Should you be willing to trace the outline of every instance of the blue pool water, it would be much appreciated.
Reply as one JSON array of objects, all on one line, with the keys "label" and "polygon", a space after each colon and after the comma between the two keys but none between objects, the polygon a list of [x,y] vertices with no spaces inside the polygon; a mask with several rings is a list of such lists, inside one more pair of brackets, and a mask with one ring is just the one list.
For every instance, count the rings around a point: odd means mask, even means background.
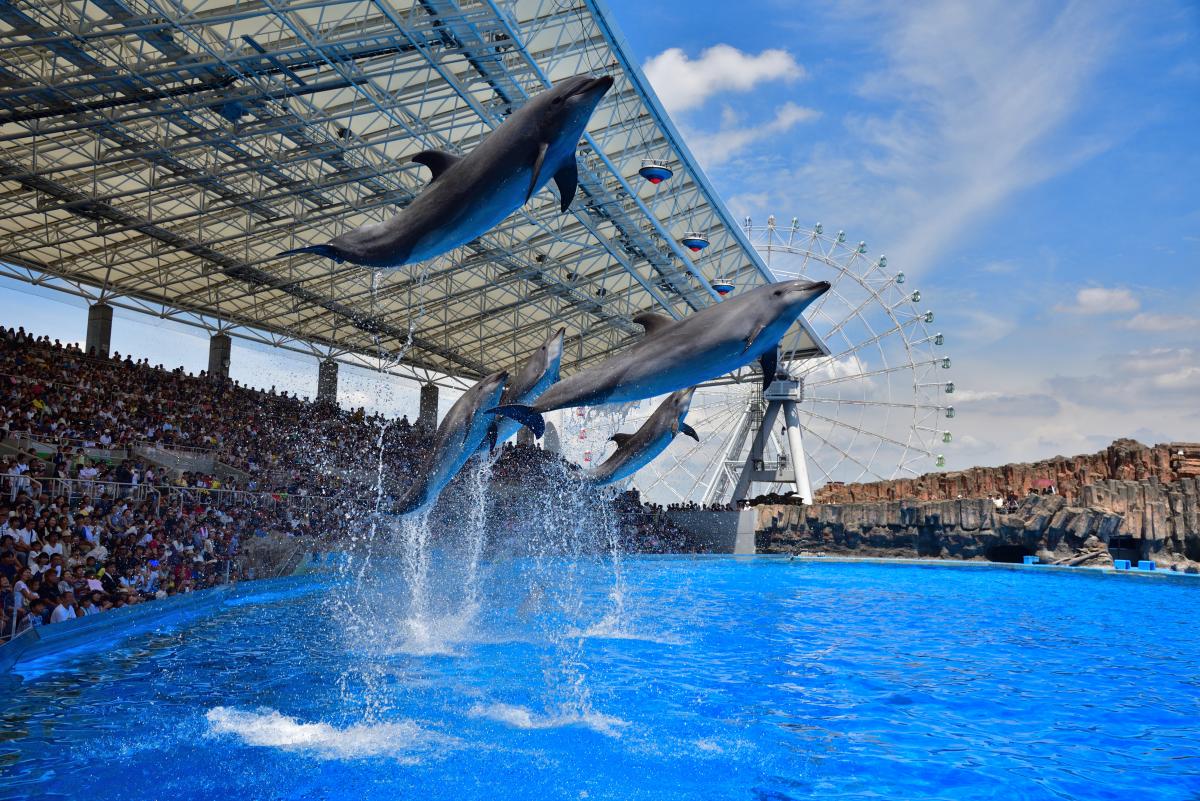
[{"label": "blue pool water", "polygon": [[145,632],[111,647],[18,667],[26,675],[0,677],[0,797],[85,799],[678,799],[1195,799],[1200,797],[1200,642],[1195,633],[1200,584],[1070,572],[725,558],[626,559],[619,583],[604,559],[538,567],[517,561],[484,565],[476,611],[429,621],[419,638],[403,619],[399,595],[383,578],[364,591],[361,579],[314,578],[256,603],[240,603],[171,631]]}]

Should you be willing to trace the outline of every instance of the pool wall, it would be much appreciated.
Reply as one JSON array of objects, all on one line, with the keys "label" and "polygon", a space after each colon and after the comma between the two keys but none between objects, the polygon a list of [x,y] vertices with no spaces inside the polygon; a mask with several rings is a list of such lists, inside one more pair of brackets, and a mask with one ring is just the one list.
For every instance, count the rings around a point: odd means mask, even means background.
[{"label": "pool wall", "polygon": [[225,606],[268,601],[293,594],[319,591],[322,585],[305,576],[275,578],[221,586],[112,610],[96,615],[27,630],[0,648],[0,673],[8,672],[23,663],[68,652],[80,652],[107,647],[118,640],[149,631],[167,630],[193,619],[215,613]]}]

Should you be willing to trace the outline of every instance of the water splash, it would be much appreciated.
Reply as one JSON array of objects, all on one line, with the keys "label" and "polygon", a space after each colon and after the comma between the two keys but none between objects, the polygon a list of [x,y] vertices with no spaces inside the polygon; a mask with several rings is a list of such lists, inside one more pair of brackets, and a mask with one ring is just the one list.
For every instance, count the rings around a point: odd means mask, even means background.
[{"label": "water splash", "polygon": [[[383,457],[377,458],[376,494],[363,520],[367,536],[352,549],[337,611],[347,649],[359,656],[360,670],[342,679],[345,698],[366,698],[367,716],[374,721],[387,721],[402,694],[419,685],[423,659],[466,656],[482,644],[528,637],[541,671],[541,688],[528,700],[530,720],[548,726],[603,719],[603,699],[593,699],[587,643],[598,636],[621,636],[629,631],[622,534],[612,495],[588,488],[572,467],[529,451],[526,464],[514,469],[510,460],[500,469],[495,458],[474,458],[429,511],[400,518],[385,515],[387,487],[382,475]],[[499,587],[487,581],[498,563],[511,578]],[[521,476],[519,483],[505,483],[513,474]]]},{"label": "water splash", "polygon": [[466,570],[464,589],[463,613],[473,620],[479,616],[481,602],[480,569],[487,538],[489,490],[495,460],[492,454],[481,455],[468,464],[467,487],[467,517],[465,530]]},{"label": "water splash", "polygon": [[324,722],[303,722],[274,710],[266,709],[250,711],[220,706],[207,711],[206,716],[209,736],[232,736],[249,746],[304,752],[322,760],[342,760],[375,757],[390,757],[402,762],[419,763],[421,756],[450,749],[458,744],[457,739],[423,729],[410,721],[370,724],[360,724],[339,728]]}]

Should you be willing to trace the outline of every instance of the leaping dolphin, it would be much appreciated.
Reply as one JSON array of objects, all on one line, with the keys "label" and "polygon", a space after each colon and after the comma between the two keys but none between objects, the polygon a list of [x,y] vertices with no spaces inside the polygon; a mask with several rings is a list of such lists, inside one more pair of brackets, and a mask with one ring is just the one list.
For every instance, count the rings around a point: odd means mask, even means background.
[{"label": "leaping dolphin", "polygon": [[434,502],[441,491],[478,449],[492,427],[493,415],[485,412],[498,402],[502,395],[507,381],[507,373],[503,371],[486,376],[465,392],[452,407],[439,425],[435,435],[433,447],[426,457],[414,482],[393,507],[393,513],[402,515],[421,510]]},{"label": "leaping dolphin", "polygon": [[647,332],[640,341],[593,367],[567,377],[550,388],[535,403],[502,405],[492,411],[520,422],[540,437],[545,432],[542,414],[556,409],[637,401],[693,386],[746,366],[757,359],[762,363],[765,385],[773,380],[777,365],[777,344],[805,308],[830,288],[830,283],[792,280],[760,286],[731,299],[708,306],[679,321],[655,313],[645,312],[633,318]]},{"label": "leaping dolphin", "polygon": [[598,103],[615,81],[609,76],[594,77],[582,75],[566,79],[533,97],[491,132],[472,152],[463,157],[432,149],[414,155],[410,160],[430,168],[432,181],[398,216],[384,222],[366,224],[324,243],[289,250],[280,255],[313,253],[375,269],[393,268],[430,259],[468,242],[491,230],[553,179],[559,189],[561,211],[567,211],[578,189],[576,149],[586,126]]},{"label": "leaping dolphin", "polygon": [[[566,329],[559,329],[531,354],[524,366],[514,379],[508,383],[500,400],[500,405],[532,403],[559,379],[559,370],[563,353],[563,340]],[[489,439],[495,440],[480,447],[494,447],[505,442],[517,433],[521,426],[518,422],[509,418],[496,416],[492,425],[497,429],[494,438],[489,433]]]},{"label": "leaping dolphin", "polygon": [[610,439],[618,444],[617,450],[601,464],[586,474],[588,483],[599,486],[615,483],[635,473],[663,452],[677,434],[681,432],[699,441],[699,435],[683,421],[688,413],[695,386],[671,394],[633,434],[614,434]]}]

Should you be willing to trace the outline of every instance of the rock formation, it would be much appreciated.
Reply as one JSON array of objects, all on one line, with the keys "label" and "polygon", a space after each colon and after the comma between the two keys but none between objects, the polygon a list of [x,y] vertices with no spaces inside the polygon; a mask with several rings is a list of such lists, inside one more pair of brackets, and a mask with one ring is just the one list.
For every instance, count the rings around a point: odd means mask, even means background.
[{"label": "rock formation", "polygon": [[[1114,558],[1155,560],[1159,566],[1191,572],[1200,571],[1200,479],[1188,477],[1167,483],[1154,476],[1138,480],[1102,479],[1077,490],[1080,501],[1071,503],[1064,495],[1029,495],[1007,514],[987,498],[958,498],[951,500],[896,500],[822,504],[809,507],[790,505],[757,505],[756,545],[759,553],[813,551],[871,556],[958,558],[1018,562],[1026,555],[1037,555],[1043,563],[1111,565]],[[1137,464],[1154,464],[1138,459]]]},{"label": "rock formation", "polygon": [[1059,457],[1032,463],[1009,464],[998,467],[977,467],[955,472],[930,473],[914,478],[859,484],[828,483],[815,494],[817,503],[846,503],[913,499],[926,501],[1016,495],[1019,499],[1030,492],[1052,487],[1070,503],[1087,503],[1081,499],[1084,488],[1107,480],[1128,481],[1156,480],[1163,483],[1172,483],[1183,479],[1200,477],[1200,443],[1168,443],[1149,447],[1130,439],[1118,439],[1100,453],[1070,457]]}]

